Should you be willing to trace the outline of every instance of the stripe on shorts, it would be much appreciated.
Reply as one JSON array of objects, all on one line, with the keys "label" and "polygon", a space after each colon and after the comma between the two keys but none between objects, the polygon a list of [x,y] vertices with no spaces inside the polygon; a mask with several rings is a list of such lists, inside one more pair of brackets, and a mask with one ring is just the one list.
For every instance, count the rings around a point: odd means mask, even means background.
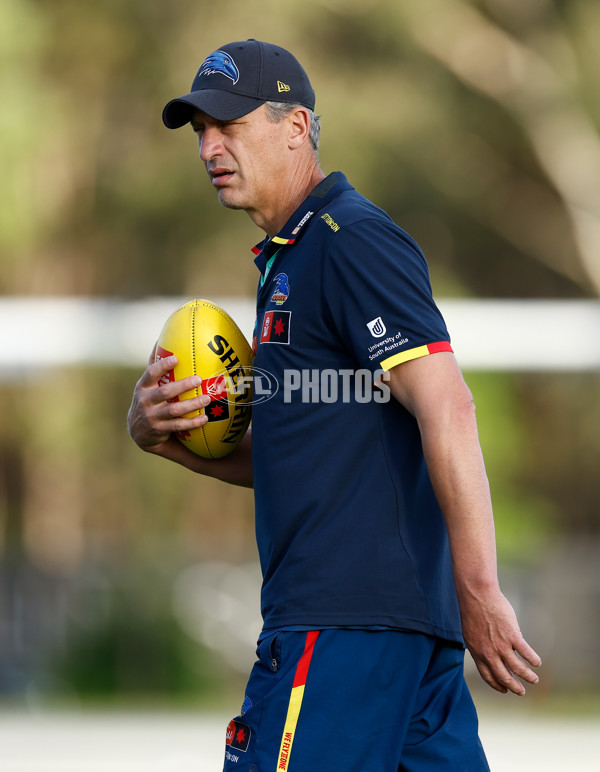
[{"label": "stripe on shorts", "polygon": [[295,674],[279,752],[277,771],[283,772],[287,770],[304,694],[305,686],[315,643],[319,635],[319,631],[310,631],[307,633],[304,651],[298,663]]}]

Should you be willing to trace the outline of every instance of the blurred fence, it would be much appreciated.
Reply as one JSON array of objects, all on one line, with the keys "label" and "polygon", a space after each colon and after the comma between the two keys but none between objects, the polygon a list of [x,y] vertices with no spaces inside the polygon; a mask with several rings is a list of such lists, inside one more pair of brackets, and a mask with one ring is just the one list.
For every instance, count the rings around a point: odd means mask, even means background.
[{"label": "blurred fence", "polygon": [[[8,377],[42,367],[60,367],[77,364],[118,364],[136,366],[143,364],[156,339],[164,321],[186,299],[174,297],[127,302],[113,299],[16,297],[0,299],[0,345],[4,355],[0,364],[0,377]],[[459,362],[463,368],[474,370],[557,371],[600,370],[600,301],[508,300],[442,300],[439,304],[448,325]],[[247,337],[251,338],[254,322],[254,304],[250,299],[220,298],[213,300],[231,314]]]}]

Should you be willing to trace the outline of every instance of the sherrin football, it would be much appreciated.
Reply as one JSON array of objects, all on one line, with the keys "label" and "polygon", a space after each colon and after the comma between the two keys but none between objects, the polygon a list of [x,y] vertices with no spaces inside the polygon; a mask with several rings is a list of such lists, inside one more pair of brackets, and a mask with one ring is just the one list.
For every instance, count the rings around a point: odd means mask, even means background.
[{"label": "sherrin football", "polygon": [[175,399],[182,400],[208,393],[212,400],[205,409],[186,414],[190,416],[206,413],[208,420],[203,426],[189,431],[175,433],[179,440],[193,452],[203,457],[213,459],[224,457],[234,450],[246,432],[251,418],[252,385],[251,370],[253,355],[247,340],[231,317],[216,304],[204,299],[197,299],[187,303],[175,311],[166,321],[157,342],[155,361],[173,355],[178,358],[178,364],[162,378],[162,383],[179,380],[198,374],[203,380],[198,388],[186,392]]}]

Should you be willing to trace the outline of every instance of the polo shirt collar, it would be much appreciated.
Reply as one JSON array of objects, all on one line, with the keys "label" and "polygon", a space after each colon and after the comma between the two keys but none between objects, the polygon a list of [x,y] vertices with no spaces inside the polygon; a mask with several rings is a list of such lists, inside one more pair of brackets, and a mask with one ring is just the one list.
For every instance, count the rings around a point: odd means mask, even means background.
[{"label": "polo shirt collar", "polygon": [[317,185],[289,219],[279,233],[272,238],[267,237],[252,248],[252,252],[256,255],[255,262],[262,274],[268,260],[280,246],[294,244],[300,237],[304,228],[316,212],[344,191],[353,189],[342,172],[333,172],[326,177]]}]

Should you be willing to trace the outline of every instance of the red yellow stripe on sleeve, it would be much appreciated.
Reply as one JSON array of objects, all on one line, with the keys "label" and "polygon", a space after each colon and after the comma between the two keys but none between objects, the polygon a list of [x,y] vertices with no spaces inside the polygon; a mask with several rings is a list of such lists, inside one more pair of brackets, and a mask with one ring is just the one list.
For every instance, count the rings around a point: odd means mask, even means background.
[{"label": "red yellow stripe on sleeve", "polygon": [[290,700],[286,717],[278,759],[277,772],[283,772],[287,770],[304,694],[305,686],[315,643],[319,635],[319,631],[311,631],[307,633],[304,651],[297,666],[291,692]]},{"label": "red yellow stripe on sleeve", "polygon": [[440,352],[454,352],[449,341],[438,341],[395,354],[384,360],[380,361],[381,368],[385,370],[389,370],[396,365],[421,357]]}]

